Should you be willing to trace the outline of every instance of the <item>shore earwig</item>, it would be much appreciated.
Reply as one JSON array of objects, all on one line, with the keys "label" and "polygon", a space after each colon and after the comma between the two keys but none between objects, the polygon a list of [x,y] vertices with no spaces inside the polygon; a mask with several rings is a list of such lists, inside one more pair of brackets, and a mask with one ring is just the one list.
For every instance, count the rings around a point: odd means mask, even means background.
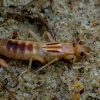
[{"label": "shore earwig", "polygon": [[41,39],[43,39],[45,35],[47,35],[50,41],[49,43],[41,43],[39,38],[30,30],[29,29],[29,33],[34,37],[37,42],[26,41],[22,40],[6,39],[0,39],[0,54],[10,58],[22,60],[30,60],[29,66],[30,68],[32,60],[37,60],[41,62],[42,63],[50,62],[43,67],[36,71],[42,70],[41,69],[50,64],[54,62],[55,61],[60,60],[62,58],[66,59],[64,60],[69,60],[73,59],[72,62],[76,62],[75,61],[77,57],[82,57],[88,55],[87,49],[84,45],[78,44],[77,43],[73,45],[72,43],[66,43],[54,42],[54,41],[49,32],[45,32],[42,37]]}]

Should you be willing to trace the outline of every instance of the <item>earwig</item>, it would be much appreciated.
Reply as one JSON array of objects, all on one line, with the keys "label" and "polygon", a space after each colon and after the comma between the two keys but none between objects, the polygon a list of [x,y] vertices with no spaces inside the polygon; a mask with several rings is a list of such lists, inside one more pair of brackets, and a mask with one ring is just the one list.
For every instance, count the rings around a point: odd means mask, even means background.
[{"label": "earwig", "polygon": [[[37,42],[26,41],[22,40],[6,39],[0,39],[0,54],[1,54],[7,57],[15,59],[24,60],[30,60],[29,67],[31,66],[31,62],[34,60],[37,60],[41,62],[42,63],[50,62],[44,66],[46,66],[50,65],[50,64],[63,58],[66,60],[70,60],[73,59],[72,62],[74,63],[77,57],[81,57],[80,58],[85,56],[88,55],[87,48],[83,45],[77,43],[73,45],[72,43],[66,43],[54,42],[54,41],[49,32],[45,32],[42,37],[41,39],[43,39],[44,36],[47,35],[50,41],[49,43],[41,43],[41,40],[30,30],[29,29],[29,33],[34,37]],[[41,69],[37,70],[38,71],[44,68],[43,66]]]}]

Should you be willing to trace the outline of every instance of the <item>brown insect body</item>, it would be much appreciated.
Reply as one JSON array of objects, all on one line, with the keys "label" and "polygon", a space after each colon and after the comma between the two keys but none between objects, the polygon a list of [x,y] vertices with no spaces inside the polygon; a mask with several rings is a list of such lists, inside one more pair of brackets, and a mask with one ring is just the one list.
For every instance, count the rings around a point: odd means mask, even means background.
[{"label": "brown insect body", "polygon": [[65,58],[65,56],[72,55],[74,55],[80,57],[86,55],[87,52],[85,47],[79,44],[77,44],[73,46],[73,44],[69,43],[61,43],[57,42],[45,43],[46,44],[36,42],[32,43],[34,42],[20,40],[8,39],[0,39],[0,54],[1,54],[7,57],[15,59],[25,60],[29,60],[32,56],[37,55],[41,57],[46,60],[47,59],[51,58],[49,57],[61,58]]}]

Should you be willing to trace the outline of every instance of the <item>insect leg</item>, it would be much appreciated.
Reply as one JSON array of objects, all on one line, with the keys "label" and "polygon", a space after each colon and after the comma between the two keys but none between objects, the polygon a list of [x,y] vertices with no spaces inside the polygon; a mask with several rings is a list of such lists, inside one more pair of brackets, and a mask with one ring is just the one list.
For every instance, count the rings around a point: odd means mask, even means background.
[{"label": "insect leg", "polygon": [[45,35],[46,36],[49,38],[50,42],[54,42],[55,41],[52,37],[50,33],[47,31],[45,32],[44,32],[41,38],[41,40],[45,39]]},{"label": "insect leg", "polygon": [[91,40],[94,42],[94,41],[100,34],[100,32],[94,36]]},{"label": "insect leg", "polygon": [[41,57],[37,55],[33,55],[30,59],[29,62],[28,69],[23,72],[19,75],[19,80],[18,78],[19,82],[21,78],[23,74],[24,74],[29,71],[30,71],[32,63],[33,60],[37,60],[41,62],[41,63],[45,63],[45,60]]},{"label": "insect leg", "polygon": [[42,67],[35,72],[38,72],[44,68],[48,66],[56,61],[60,60],[57,58],[54,59]]},{"label": "insect leg", "polygon": [[41,57],[37,55],[33,55],[35,56],[32,56],[29,62],[28,71],[30,71],[33,59],[34,60],[36,60],[42,62],[40,63],[45,63],[45,60]]},{"label": "insect leg", "polygon": [[[29,33],[27,31],[27,34],[24,29],[22,32],[22,33],[26,33],[24,36],[24,37],[21,36],[19,32],[15,31],[18,38],[18,39],[23,40],[27,40],[28,36]],[[12,38],[14,35],[11,36],[11,37]]]},{"label": "insect leg", "polygon": [[63,57],[65,60],[69,60],[73,59],[72,62],[73,63],[75,63],[76,59],[76,56],[74,55],[66,55]]},{"label": "insect leg", "polygon": [[25,30],[23,30],[22,33],[26,33],[24,36],[24,40],[27,41],[29,32],[28,32]]},{"label": "insect leg", "polygon": [[41,42],[39,38],[34,32],[29,29],[28,31],[33,38],[38,42]]},{"label": "insect leg", "polygon": [[5,60],[1,59],[0,60],[0,66],[1,66],[6,69],[8,66],[7,62]]}]

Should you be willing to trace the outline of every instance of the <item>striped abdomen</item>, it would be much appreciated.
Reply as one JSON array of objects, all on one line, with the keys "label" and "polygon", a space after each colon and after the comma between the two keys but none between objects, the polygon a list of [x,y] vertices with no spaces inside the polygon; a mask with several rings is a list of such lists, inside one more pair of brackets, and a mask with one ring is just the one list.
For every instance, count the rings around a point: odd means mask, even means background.
[{"label": "striped abdomen", "polygon": [[30,58],[33,54],[37,54],[37,51],[38,47],[37,43],[32,44],[34,43],[32,42],[19,40],[15,40],[9,39],[11,40],[7,39],[0,39],[0,54],[5,55],[7,57],[16,59],[29,60]]}]

